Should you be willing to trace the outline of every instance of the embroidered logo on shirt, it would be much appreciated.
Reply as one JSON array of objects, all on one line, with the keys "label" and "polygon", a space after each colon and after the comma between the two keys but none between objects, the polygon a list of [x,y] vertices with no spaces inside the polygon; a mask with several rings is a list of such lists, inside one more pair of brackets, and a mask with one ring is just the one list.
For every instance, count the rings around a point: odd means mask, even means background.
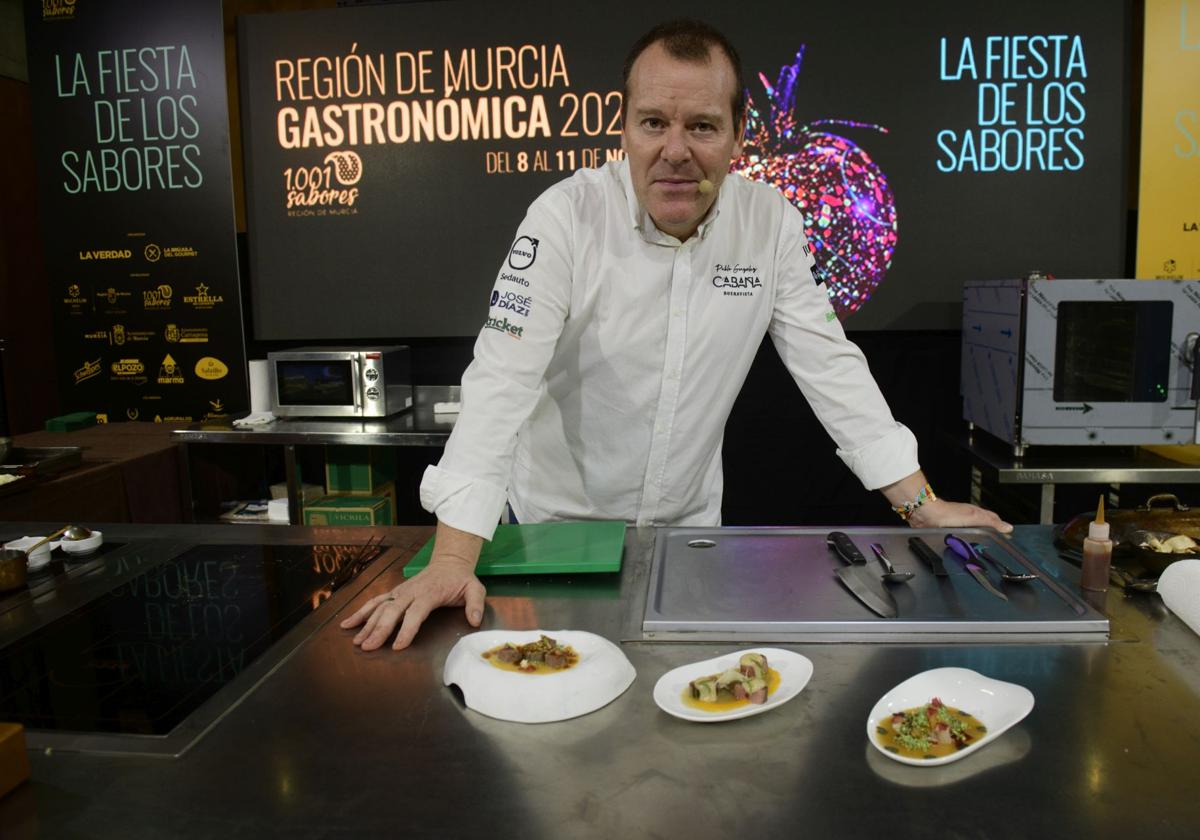
[{"label": "embroidered logo on shirt", "polygon": [[757,275],[757,270],[755,266],[735,263],[731,265],[725,264],[716,264],[714,268],[715,274],[711,280],[714,287],[722,290],[722,294],[726,296],[753,296],[762,285],[762,281]]},{"label": "embroidered logo on shirt", "polygon": [[509,291],[502,293],[497,290],[493,290],[490,302],[490,306],[508,310],[517,315],[528,316],[533,302],[532,296],[519,294]]},{"label": "embroidered logo on shirt", "polygon": [[508,265],[515,270],[523,270],[529,268],[536,259],[539,241],[527,236],[521,236],[516,239],[511,248],[508,260]]},{"label": "embroidered logo on shirt", "polygon": [[506,318],[499,318],[489,317],[485,322],[485,328],[500,331],[519,341],[523,333],[524,327],[513,324]]},{"label": "embroidered logo on shirt", "polygon": [[520,285],[525,287],[529,287],[529,281],[521,276],[510,274],[506,272],[501,272],[499,279],[515,284]]}]

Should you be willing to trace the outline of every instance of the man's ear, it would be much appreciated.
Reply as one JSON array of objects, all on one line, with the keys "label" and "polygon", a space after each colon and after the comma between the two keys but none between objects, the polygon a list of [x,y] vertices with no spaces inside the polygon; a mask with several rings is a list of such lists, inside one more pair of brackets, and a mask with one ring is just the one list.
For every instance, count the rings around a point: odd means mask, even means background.
[{"label": "man's ear", "polygon": [[737,139],[733,148],[733,152],[731,160],[735,160],[741,157],[744,142],[746,126],[746,117],[743,116],[736,130],[736,135]]}]

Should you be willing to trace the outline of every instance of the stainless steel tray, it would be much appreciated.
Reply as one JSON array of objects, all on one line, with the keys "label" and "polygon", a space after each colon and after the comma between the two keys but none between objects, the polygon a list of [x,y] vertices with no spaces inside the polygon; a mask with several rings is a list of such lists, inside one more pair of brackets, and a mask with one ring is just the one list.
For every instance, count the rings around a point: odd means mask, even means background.
[{"label": "stainless steel tray", "polygon": [[[643,638],[706,641],[932,641],[939,642],[1104,640],[1109,634],[1109,620],[992,530],[958,528],[952,532],[983,545],[986,551],[1007,565],[1036,573],[1040,578],[1028,583],[1001,584],[993,570],[991,580],[1009,597],[1006,602],[986,592],[944,544],[945,530],[842,528],[868,558],[868,570],[882,571],[869,549],[870,542],[881,542],[896,568],[915,573],[910,582],[888,586],[897,603],[899,616],[890,620],[874,615],[841,585],[833,570],[843,563],[826,544],[827,529],[797,528],[671,528],[658,531],[642,626]],[[908,549],[907,539],[918,535],[943,556],[948,575],[940,579]]]}]

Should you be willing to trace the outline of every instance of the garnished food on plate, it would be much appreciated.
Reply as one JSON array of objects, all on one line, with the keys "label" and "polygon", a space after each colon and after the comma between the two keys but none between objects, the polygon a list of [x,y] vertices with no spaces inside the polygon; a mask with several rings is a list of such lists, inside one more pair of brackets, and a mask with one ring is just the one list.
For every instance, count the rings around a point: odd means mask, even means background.
[{"label": "garnished food on plate", "polygon": [[1200,549],[1200,545],[1192,537],[1185,535],[1175,535],[1162,540],[1150,535],[1145,542],[1140,543],[1140,547],[1145,548],[1161,553],[1192,553]]},{"label": "garnished food on plate", "polygon": [[755,651],[741,655],[737,668],[730,668],[721,673],[704,676],[691,681],[684,692],[683,699],[688,706],[709,711],[725,711],[749,704],[765,704],[770,693],[781,683],[778,672],[768,667],[766,656]]},{"label": "garnished food on plate", "polygon": [[480,655],[498,669],[528,673],[553,673],[572,668],[579,660],[579,655],[572,647],[558,644],[555,639],[542,634],[537,641],[521,645],[506,643],[490,649]]},{"label": "garnished food on plate", "polygon": [[887,751],[911,758],[934,759],[949,755],[970,745],[987,733],[987,727],[972,715],[945,705],[938,697],[933,697],[929,703],[889,715],[879,720],[875,730],[881,744]]}]

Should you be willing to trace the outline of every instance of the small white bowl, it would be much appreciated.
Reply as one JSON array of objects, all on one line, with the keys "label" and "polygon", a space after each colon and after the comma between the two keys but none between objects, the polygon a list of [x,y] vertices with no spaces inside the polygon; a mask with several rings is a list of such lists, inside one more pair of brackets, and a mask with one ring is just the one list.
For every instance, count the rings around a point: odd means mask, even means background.
[{"label": "small white bowl", "polygon": [[[49,542],[40,546],[29,555],[28,566],[28,571],[33,572],[39,570],[50,562],[52,549],[55,543]],[[20,550],[28,553],[28,548],[41,541],[44,536],[24,536],[24,537],[4,543],[3,548]]]},{"label": "small white bowl", "polygon": [[93,530],[89,536],[85,538],[76,540],[62,539],[59,544],[60,548],[69,555],[78,556],[90,554],[98,549],[103,544],[103,536],[101,531],[97,530]]},{"label": "small white bowl", "polygon": [[[924,767],[939,766],[964,758],[997,738],[1028,715],[1035,703],[1031,692],[1022,686],[992,679],[965,668],[944,667],[919,673],[899,684],[880,699],[868,715],[866,729],[868,740],[882,754],[900,763]],[[987,733],[969,746],[943,757],[931,759],[914,759],[888,751],[878,742],[875,727],[884,716],[927,704],[935,696],[948,706],[967,711],[987,726]]]}]

